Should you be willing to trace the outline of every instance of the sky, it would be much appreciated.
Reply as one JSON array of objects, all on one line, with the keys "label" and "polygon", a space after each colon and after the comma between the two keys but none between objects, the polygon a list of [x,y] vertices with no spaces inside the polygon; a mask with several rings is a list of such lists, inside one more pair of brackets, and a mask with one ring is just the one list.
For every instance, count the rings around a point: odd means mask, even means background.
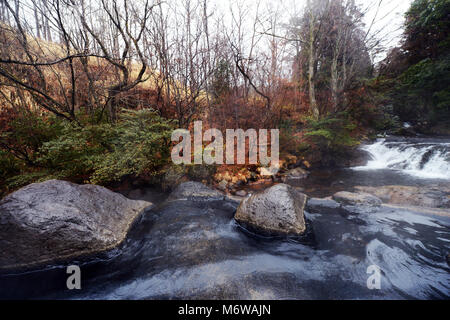
[{"label": "sky", "polygon": [[[385,51],[372,58],[375,63],[381,61],[385,56],[389,49],[398,45],[403,31],[402,27],[404,20],[404,15],[413,0],[355,0],[358,5],[363,9],[370,8],[365,18],[365,22],[367,26],[371,25],[374,18],[376,16],[375,23],[371,29],[372,33],[376,33],[381,30],[377,36],[383,40],[383,44]],[[286,23],[293,17],[297,15],[305,5],[307,0],[208,0],[209,13],[213,13],[213,17],[224,18],[225,23],[231,24],[231,11],[237,11],[240,3],[246,10],[245,22],[249,31],[245,36],[251,36],[252,24],[255,18],[257,12],[259,12],[258,17],[262,21],[267,18],[267,12],[278,12],[280,23]],[[166,4],[177,7],[182,8],[182,3],[188,0],[167,0]],[[32,12],[30,11],[29,20],[30,26],[34,25]],[[262,24],[258,31],[265,31],[266,25]],[[261,42],[262,50],[267,47],[267,43]],[[29,4],[31,0],[22,0],[24,4]],[[379,1],[382,1],[379,11],[377,10]],[[283,32],[279,27],[276,33]],[[95,2],[100,0],[91,0]],[[198,0],[192,0],[194,3]],[[259,5],[259,11],[256,10]]]},{"label": "sky", "polygon": [[[390,43],[391,47],[397,45],[400,37],[403,31],[404,15],[409,8],[412,1],[410,0],[384,0],[382,4],[381,9],[378,14],[379,20],[380,20],[377,25],[378,28],[385,27],[385,34],[393,40]],[[376,9],[372,9],[367,19],[368,26],[376,13]],[[365,0],[361,0],[362,5],[371,1]]]},{"label": "sky", "polygon": [[[377,13],[377,5],[380,0],[354,0],[363,8],[371,8],[366,17],[366,24],[370,25],[375,15],[377,15],[377,22],[373,28],[374,32],[379,29],[384,28],[382,33],[387,45],[393,47],[398,44],[402,31],[402,25],[404,21],[404,14],[409,7],[412,0],[382,0],[381,8]],[[215,14],[213,15],[223,17],[231,22],[230,13],[231,9],[236,10],[238,3],[242,3],[247,8],[249,24],[255,16],[257,7],[259,4],[259,11],[263,15],[269,8],[273,11],[278,10],[280,17],[280,21],[287,22],[295,13],[300,11],[305,4],[307,0],[209,0],[209,12]],[[187,0],[167,0],[167,4],[173,4],[179,1],[180,3]],[[22,0],[24,4],[30,5],[30,0]],[[30,12],[30,19],[33,20],[33,16]],[[100,0],[91,0],[95,2]]]},{"label": "sky", "polygon": [[[378,4],[380,0],[355,0],[362,8],[370,8],[365,19],[366,26],[371,26],[375,16],[376,18],[372,28],[372,32],[380,31],[379,35],[383,38],[386,49],[394,47],[399,43],[403,30],[404,16],[410,5],[413,0],[383,0],[378,11]],[[211,11],[222,13],[226,17],[230,9],[236,6],[236,2],[244,2],[246,7],[248,7],[248,19],[250,22],[256,13],[256,8],[259,3],[261,13],[267,10],[267,8],[278,9],[285,22],[305,5],[306,0],[210,0]],[[379,61],[385,57],[385,52],[374,59]]]}]

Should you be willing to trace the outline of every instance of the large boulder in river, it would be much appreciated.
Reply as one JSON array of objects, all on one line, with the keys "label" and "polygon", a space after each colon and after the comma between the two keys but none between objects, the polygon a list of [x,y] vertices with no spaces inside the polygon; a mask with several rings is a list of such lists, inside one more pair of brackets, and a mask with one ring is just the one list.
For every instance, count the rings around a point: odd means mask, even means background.
[{"label": "large boulder in river", "polygon": [[255,194],[250,197],[243,200],[238,208],[235,217],[237,221],[253,228],[272,235],[300,235],[304,233],[306,229],[304,214],[304,208],[307,200],[307,196],[299,192],[294,188],[285,184],[278,184],[268,189],[261,193]]},{"label": "large boulder in river", "polygon": [[124,240],[129,229],[135,220],[145,208],[151,206],[150,202],[130,200],[121,195],[99,186],[89,185],[79,185],[64,181],[52,180],[41,183],[31,184],[9,195],[0,201],[0,269],[6,269],[38,266],[70,259],[111,249],[117,246]]}]

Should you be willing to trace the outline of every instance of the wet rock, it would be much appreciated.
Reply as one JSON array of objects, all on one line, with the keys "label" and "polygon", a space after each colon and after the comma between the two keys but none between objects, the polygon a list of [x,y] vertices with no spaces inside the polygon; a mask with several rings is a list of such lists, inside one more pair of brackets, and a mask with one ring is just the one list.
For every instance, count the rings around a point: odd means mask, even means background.
[{"label": "wet rock", "polygon": [[264,233],[276,235],[300,235],[304,233],[306,229],[304,214],[304,209],[307,197],[290,186],[285,184],[278,184],[262,192],[245,199],[241,203],[234,218],[239,222],[249,226]]},{"label": "wet rock", "polygon": [[226,180],[222,180],[217,186],[219,190],[226,191],[228,186],[228,182]]},{"label": "wet rock", "polygon": [[283,175],[283,179],[284,181],[289,180],[304,179],[308,177],[309,173],[309,172],[301,168],[296,168],[291,170],[290,170]]},{"label": "wet rock", "polygon": [[362,192],[371,194],[381,199],[384,203],[391,204],[435,208],[450,208],[450,188],[446,188],[442,186],[419,187],[407,186],[391,186],[369,187],[360,186],[355,188]]},{"label": "wet rock", "polygon": [[323,199],[317,198],[312,198],[307,200],[306,209],[308,212],[315,213],[320,213],[335,212],[335,210],[340,208],[341,205],[337,202],[331,199],[327,198]]},{"label": "wet rock", "polygon": [[329,155],[324,155],[324,163],[329,165],[326,167],[337,167],[344,168],[362,166],[366,165],[372,158],[370,154],[366,151],[360,148],[353,148],[346,151],[343,155],[338,157]]},{"label": "wet rock", "polygon": [[118,246],[124,239],[131,225],[144,209],[152,205],[148,202],[130,200],[121,195],[99,186],[89,185],[78,185],[64,181],[51,180],[41,183],[31,184],[5,197],[0,203],[0,268],[5,269],[31,267],[37,266],[104,251]]},{"label": "wet rock", "polygon": [[362,203],[352,202],[345,202],[340,203],[334,200],[330,197],[326,198],[312,198],[308,200],[305,208],[308,213],[319,214],[339,214],[345,216],[353,215],[358,215],[366,213],[372,213],[378,211],[380,207]]},{"label": "wet rock", "polygon": [[365,206],[378,207],[382,205],[382,201],[378,198],[370,194],[366,193],[354,193],[343,191],[337,193],[333,195],[333,200],[344,205],[355,206]]},{"label": "wet rock", "polygon": [[[395,134],[400,136],[407,137],[414,137],[418,136],[417,132],[416,131],[417,129],[411,126],[407,127],[405,127],[401,128],[395,132]],[[420,132],[420,129],[419,130]]]},{"label": "wet rock", "polygon": [[274,177],[278,172],[280,168],[279,166],[276,168],[271,168],[261,167],[257,168],[257,171],[261,177],[265,178],[269,178],[273,179]]},{"label": "wet rock", "polygon": [[246,184],[251,177],[251,173],[248,169],[244,168],[237,172],[226,171],[224,172],[219,172],[214,175],[214,181],[221,185],[220,189],[225,191],[225,183],[229,184],[226,187],[231,189],[235,189],[240,186]]},{"label": "wet rock", "polygon": [[210,188],[201,183],[197,182],[184,182],[179,185],[171,194],[167,200],[176,200],[198,198],[204,198],[223,199],[224,195],[218,191]]},{"label": "wet rock", "polygon": [[246,197],[247,196],[247,192],[244,190],[240,190],[236,192],[236,196],[242,197]]},{"label": "wet rock", "polygon": [[[275,299],[302,299],[361,300],[436,299],[448,300],[450,275],[444,265],[448,250],[450,224],[448,218],[417,214],[407,210],[378,207],[378,213],[359,216],[343,215],[338,212],[312,214],[306,213],[310,227],[304,236],[294,240],[262,238],[243,231],[233,220],[238,204],[224,199],[210,201],[206,198],[194,198],[190,200],[167,201],[146,212],[130,232],[119,253],[106,260],[95,260],[82,265],[82,290],[67,290],[64,285],[67,279],[66,268],[49,268],[35,272],[4,276],[0,275],[0,299],[70,299],[74,300],[161,299],[220,299],[224,300]],[[375,264],[384,270],[382,290],[368,290],[366,283],[368,276],[366,267]],[[313,238],[306,237],[311,230]],[[398,281],[400,277],[409,281]]]}]

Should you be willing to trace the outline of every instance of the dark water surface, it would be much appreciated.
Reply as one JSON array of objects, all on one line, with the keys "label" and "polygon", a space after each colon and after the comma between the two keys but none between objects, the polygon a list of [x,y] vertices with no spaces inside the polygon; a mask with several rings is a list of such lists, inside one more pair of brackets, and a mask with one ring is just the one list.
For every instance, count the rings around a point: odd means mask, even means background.
[{"label": "dark water surface", "polygon": [[[0,298],[75,299],[195,299],[200,298],[217,299],[448,299],[450,295],[450,268],[446,260],[450,250],[450,218],[427,216],[401,210],[384,208],[376,212],[347,215],[339,212],[307,213],[310,233],[302,239],[265,239],[249,233],[236,224],[232,217],[237,204],[226,201],[186,201],[178,200],[146,212],[132,230],[122,247],[101,258],[87,262],[72,262],[81,265],[82,275],[82,290],[71,292],[65,288],[67,276],[65,266],[53,266],[48,269],[17,275],[0,276]],[[370,265],[378,265],[382,271],[381,290],[368,290],[366,283],[368,278],[367,269]]]}]

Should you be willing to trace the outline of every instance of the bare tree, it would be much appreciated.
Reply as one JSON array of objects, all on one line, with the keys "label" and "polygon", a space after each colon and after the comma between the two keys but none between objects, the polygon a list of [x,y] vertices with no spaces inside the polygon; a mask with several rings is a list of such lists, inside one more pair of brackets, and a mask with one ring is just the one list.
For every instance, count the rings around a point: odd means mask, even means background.
[{"label": "bare tree", "polygon": [[[82,0],[68,2],[59,0],[33,1],[39,27],[36,37],[32,36],[32,29],[28,24],[26,14],[20,10],[24,4],[17,0],[15,8],[5,1],[5,6],[14,19],[13,27],[3,31],[3,38],[11,40],[8,45],[1,48],[0,73],[8,82],[8,86],[16,86],[26,91],[39,106],[68,120],[78,122],[76,112],[82,105],[76,97],[85,94],[78,89],[81,79],[87,79],[91,105],[95,100],[96,108],[100,110],[99,119],[107,109],[110,121],[117,120],[117,107],[120,94],[130,90],[147,79],[148,67],[142,46],[143,35],[153,10],[160,3],[147,0],[129,2],[128,0],[118,1],[102,0],[100,4],[87,4]],[[37,36],[44,35],[49,41],[51,38],[50,24],[59,35],[61,43],[54,45],[40,41]],[[109,39],[105,36],[104,29],[107,25],[116,37]],[[102,72],[114,72],[116,77],[106,77]],[[51,78],[52,87],[48,86]],[[132,71],[138,67],[137,73]],[[24,78],[24,68],[27,73]]]},{"label": "bare tree", "polygon": [[184,0],[178,3],[161,7],[155,19],[155,27],[149,31],[149,35],[153,40],[159,72],[159,81],[164,89],[165,99],[168,108],[173,107],[180,126],[186,127],[194,117],[199,114],[200,109],[208,105],[208,81],[213,71],[214,59],[214,54],[211,50],[211,37],[208,26],[208,14],[206,0]]}]

